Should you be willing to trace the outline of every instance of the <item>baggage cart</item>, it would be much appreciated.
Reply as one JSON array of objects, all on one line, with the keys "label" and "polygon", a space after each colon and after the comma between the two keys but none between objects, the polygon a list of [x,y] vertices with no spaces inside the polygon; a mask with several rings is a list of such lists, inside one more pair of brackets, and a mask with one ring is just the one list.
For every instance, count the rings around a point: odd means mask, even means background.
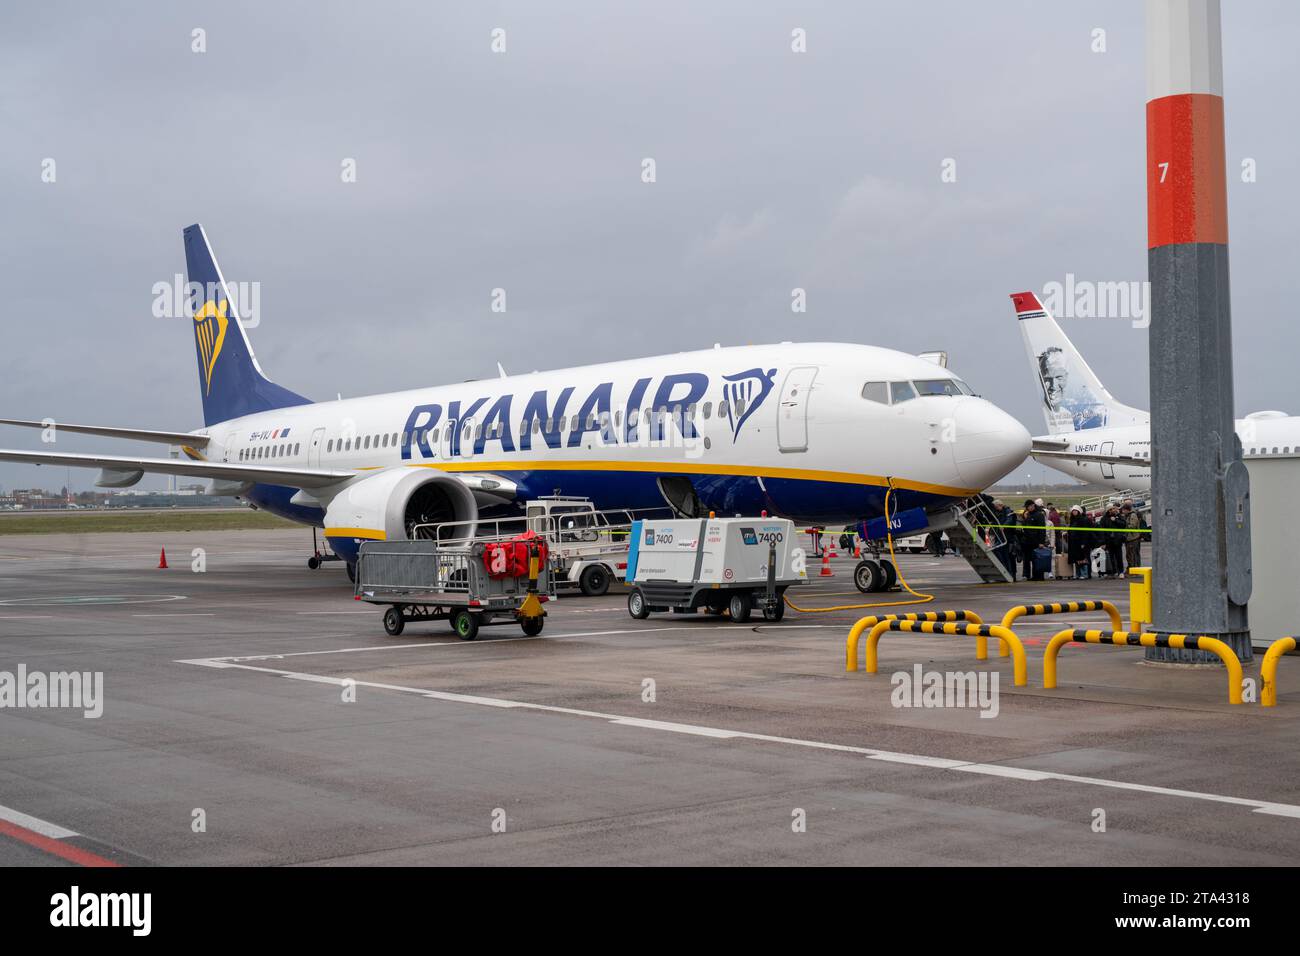
[{"label": "baggage cart", "polygon": [[401,634],[407,622],[446,620],[461,640],[475,640],[482,625],[517,623],[528,637],[541,634],[546,616],[542,604],[553,596],[550,577],[536,541],[524,542],[528,550],[528,573],[524,576],[492,576],[484,562],[485,543],[456,542],[445,545],[429,538],[404,541],[366,541],[361,547],[356,568],[355,599],[388,607],[383,616],[383,627],[391,637]]}]

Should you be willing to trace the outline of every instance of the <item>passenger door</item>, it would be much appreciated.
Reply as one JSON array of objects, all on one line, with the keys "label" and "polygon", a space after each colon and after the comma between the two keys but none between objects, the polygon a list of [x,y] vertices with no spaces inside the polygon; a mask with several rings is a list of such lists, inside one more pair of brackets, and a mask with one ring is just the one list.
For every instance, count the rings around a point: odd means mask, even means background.
[{"label": "passenger door", "polygon": [[[1114,479],[1115,476],[1113,463],[1109,462],[1101,462],[1101,475],[1103,479]],[[1102,442],[1100,453],[1103,455],[1113,455],[1115,443],[1112,441]]]},{"label": "passenger door", "polygon": [[314,430],[311,437],[309,445],[309,467],[316,468],[320,468],[322,449],[326,428],[322,427]]},{"label": "passenger door", "polygon": [[777,427],[778,444],[780,452],[802,452],[808,450],[808,398],[817,373],[817,367],[806,366],[791,369],[786,375],[781,391]]}]

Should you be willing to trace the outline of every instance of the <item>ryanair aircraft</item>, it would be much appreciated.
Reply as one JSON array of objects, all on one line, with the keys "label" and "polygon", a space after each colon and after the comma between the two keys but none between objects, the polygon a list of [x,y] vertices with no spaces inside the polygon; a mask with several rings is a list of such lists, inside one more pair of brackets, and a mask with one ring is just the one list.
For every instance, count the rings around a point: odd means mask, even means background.
[{"label": "ryanair aircraft", "polygon": [[[890,511],[917,508],[935,511],[979,491],[1021,463],[1030,448],[1027,430],[941,366],[918,356],[854,344],[783,344],[723,348],[476,381],[346,400],[315,402],[270,381],[258,364],[202,228],[194,224],[183,231],[190,288],[205,290],[191,302],[204,427],[188,433],[60,423],[57,430],[181,446],[185,459],[0,450],[0,460],[101,468],[99,486],[129,487],[148,472],[213,479],[213,493],[245,498],[271,513],[323,529],[334,550],[350,564],[366,539],[404,539],[421,534],[420,525],[518,513],[526,500],[551,493],[588,497],[599,510],[672,506],[680,515],[770,513],[824,526],[880,517],[887,487],[895,489]],[[0,420],[8,424],[43,427],[42,421]]]},{"label": "ryanair aircraft", "polygon": [[[1121,491],[1148,492],[1151,485],[1152,443],[1149,412],[1122,404],[1109,392],[1033,292],[1011,294],[1029,360],[1040,386],[1042,406],[1049,434],[1032,438],[1032,455],[1038,461],[1079,480],[1099,483]],[[1271,410],[1252,413],[1235,423],[1244,458],[1300,453],[1300,418]]]}]

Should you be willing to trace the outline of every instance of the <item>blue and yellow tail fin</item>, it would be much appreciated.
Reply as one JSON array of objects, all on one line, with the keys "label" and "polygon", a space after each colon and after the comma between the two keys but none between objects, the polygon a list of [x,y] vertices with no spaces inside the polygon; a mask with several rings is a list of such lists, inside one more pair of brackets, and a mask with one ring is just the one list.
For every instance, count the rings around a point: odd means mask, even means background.
[{"label": "blue and yellow tail fin", "polygon": [[195,290],[191,306],[205,426],[250,414],[279,408],[308,404],[309,400],[270,381],[260,369],[236,310],[237,302],[230,294],[201,225],[195,224],[183,229],[189,289]]}]

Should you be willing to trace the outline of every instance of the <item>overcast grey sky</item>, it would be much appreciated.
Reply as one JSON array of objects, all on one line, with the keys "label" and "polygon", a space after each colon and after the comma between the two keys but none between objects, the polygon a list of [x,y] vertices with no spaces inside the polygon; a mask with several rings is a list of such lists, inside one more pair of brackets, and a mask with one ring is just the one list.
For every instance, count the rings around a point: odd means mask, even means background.
[{"label": "overcast grey sky", "polygon": [[[532,3],[5,3],[0,10],[0,286],[6,298],[0,353],[0,416],[180,429],[202,425],[190,321],[151,317],[152,286],[184,270],[181,228],[202,221],[228,279],[261,283],[260,324],[249,335],[270,378],[315,399],[494,376],[496,361],[521,371],[708,347],[789,339],[859,342],[910,350],[947,349],[952,369],[1039,434],[1045,427],[1007,294],[1066,279],[1145,280],[1143,4],[1139,2],[697,3]],[[1294,3],[1225,3],[1223,24],[1237,414],[1271,407],[1299,413],[1291,300],[1300,146],[1294,119],[1300,64],[1293,52],[1300,11]],[[1062,321],[1117,398],[1147,408],[1146,333],[1122,319]],[[63,485],[64,472],[4,464],[0,486]],[[64,436],[58,449],[156,453],[151,447]],[[2,428],[0,447],[39,447],[39,433]],[[807,289],[808,313],[791,314],[792,288]],[[506,316],[489,311],[495,287],[509,296]],[[357,183],[340,182],[343,158],[356,158]],[[641,182],[642,158],[656,159],[657,183]],[[1258,182],[1240,182],[1240,162],[1257,161]],[[206,30],[207,53],[191,53],[192,29]],[[492,29],[506,30],[506,53],[491,52]],[[807,53],[791,52],[793,29],[806,30]],[[944,159],[956,159],[957,182],[940,182]],[[43,159],[56,160],[57,182],[41,182]],[[1106,30],[1106,53],[1091,51],[1096,27]],[[95,472],[73,471],[74,487],[89,487]]]}]

